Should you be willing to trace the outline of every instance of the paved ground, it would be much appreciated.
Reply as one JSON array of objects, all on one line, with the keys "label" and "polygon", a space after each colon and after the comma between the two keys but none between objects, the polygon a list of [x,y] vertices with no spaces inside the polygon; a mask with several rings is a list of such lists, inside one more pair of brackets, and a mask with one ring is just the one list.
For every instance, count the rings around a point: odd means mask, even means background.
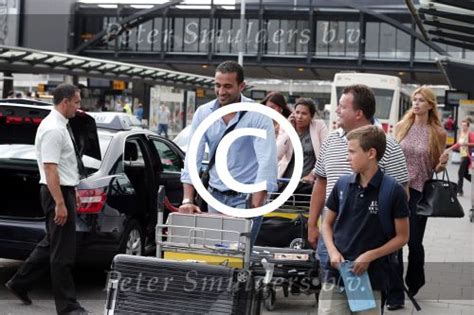
[{"label": "paved ground", "polygon": [[[469,222],[468,212],[471,207],[470,193],[471,189],[470,183],[466,183],[465,191],[466,195],[460,199],[466,211],[466,217],[459,219],[429,219],[425,236],[425,244],[427,267],[427,284],[420,292],[417,298],[423,310],[417,313],[409,302],[404,310],[386,313],[395,315],[420,314],[440,315],[445,314],[455,315],[462,314],[474,314],[474,298],[473,294],[474,280],[474,224]],[[80,301],[86,308],[94,314],[103,314],[104,306],[104,298],[105,276],[102,270],[79,269],[76,273],[76,280]],[[24,306],[8,294],[4,288],[0,286],[0,314],[29,314],[55,314],[55,308],[51,296],[49,284],[45,283],[35,289],[31,295],[34,301],[33,306]],[[275,310],[263,314],[317,314],[317,308],[314,296],[291,296],[285,299],[279,291]],[[21,262],[0,260],[0,283],[5,283]],[[451,180],[457,180],[457,165],[449,165]]]}]

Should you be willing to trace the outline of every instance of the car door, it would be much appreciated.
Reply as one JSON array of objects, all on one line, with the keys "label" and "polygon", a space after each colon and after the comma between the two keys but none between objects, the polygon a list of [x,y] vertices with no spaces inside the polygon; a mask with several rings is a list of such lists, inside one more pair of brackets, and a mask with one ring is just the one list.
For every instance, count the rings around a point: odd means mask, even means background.
[{"label": "car door", "polygon": [[181,170],[184,167],[183,154],[173,143],[166,139],[155,137],[151,137],[150,140],[152,146],[155,150],[156,156],[156,171],[157,185],[164,185],[166,190],[166,195],[171,203],[177,207],[181,204],[183,196],[183,187],[180,180]]}]

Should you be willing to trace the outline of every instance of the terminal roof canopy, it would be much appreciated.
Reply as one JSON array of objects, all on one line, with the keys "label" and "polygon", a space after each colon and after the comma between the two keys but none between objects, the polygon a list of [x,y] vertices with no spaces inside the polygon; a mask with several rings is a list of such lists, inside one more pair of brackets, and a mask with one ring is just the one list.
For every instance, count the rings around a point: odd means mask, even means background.
[{"label": "terminal roof canopy", "polygon": [[467,49],[474,50],[474,28],[473,24],[474,16],[474,1],[470,0],[420,0],[420,5],[418,13],[429,36],[431,41]]},{"label": "terminal roof canopy", "polygon": [[465,92],[469,92],[470,96],[470,100],[474,98],[474,86],[472,83],[472,78],[474,74],[474,62],[464,59],[460,59],[448,57],[443,57],[438,60],[439,67],[440,66],[448,80],[449,86],[457,90]]},{"label": "terminal roof canopy", "polygon": [[[418,14],[429,37],[432,42],[436,42],[470,50],[474,50],[474,0],[420,0],[420,5],[418,9]],[[474,74],[474,63],[467,58],[463,59],[444,56],[439,59],[438,63],[447,78],[449,83],[452,88],[470,93],[470,97],[474,98],[474,86],[469,79]]]},{"label": "terminal roof canopy", "polygon": [[112,61],[66,54],[43,51],[19,47],[13,47],[0,45],[0,71],[6,71],[30,73],[55,73],[74,76],[94,77],[113,80],[141,80],[151,84],[171,85],[183,87],[188,86],[212,86],[214,79],[208,76],[198,75],[135,64]]}]

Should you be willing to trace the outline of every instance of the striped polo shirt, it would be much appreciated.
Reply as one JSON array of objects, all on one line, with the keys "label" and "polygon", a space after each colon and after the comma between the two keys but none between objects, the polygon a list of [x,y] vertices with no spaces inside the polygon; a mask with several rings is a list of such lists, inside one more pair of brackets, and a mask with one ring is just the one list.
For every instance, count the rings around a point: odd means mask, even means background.
[{"label": "striped polo shirt", "polygon": [[[326,189],[326,201],[329,196],[335,184],[341,175],[350,174],[353,172],[347,159],[348,153],[346,134],[341,128],[330,133],[322,146],[313,172],[320,177],[326,178],[327,182]],[[387,136],[387,143],[384,155],[379,162],[379,166],[384,173],[393,177],[402,185],[408,183],[408,172],[405,157],[399,145],[391,136]]]}]

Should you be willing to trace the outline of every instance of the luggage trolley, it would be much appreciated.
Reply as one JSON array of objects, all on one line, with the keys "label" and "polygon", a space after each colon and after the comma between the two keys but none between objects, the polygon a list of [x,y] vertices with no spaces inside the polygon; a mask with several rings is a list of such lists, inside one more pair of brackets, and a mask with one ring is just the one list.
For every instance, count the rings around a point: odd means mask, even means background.
[{"label": "luggage trolley", "polygon": [[[114,258],[111,275],[108,280],[108,288],[106,314],[135,312],[140,313],[233,314],[260,314],[259,288],[250,269],[251,221],[246,219],[204,214],[192,214],[170,213],[166,223],[163,223],[164,195],[164,188],[160,187],[158,199],[159,201],[156,231],[156,258],[119,255]],[[150,287],[158,289],[156,291],[142,290],[137,294],[136,290],[140,285],[146,288]],[[123,290],[124,278],[129,278],[127,285],[134,290]]]},{"label": "luggage trolley", "polygon": [[[307,219],[309,215],[310,194],[294,194],[278,209],[264,216],[264,220],[256,242],[257,246],[253,248],[251,259],[251,268],[256,276],[265,277],[262,297],[265,308],[269,311],[274,310],[276,299],[276,287],[282,287],[284,296],[288,297],[290,293],[295,294],[305,293],[309,295],[314,293],[317,298],[320,289],[319,270],[319,264],[315,257],[315,251],[307,248]],[[279,197],[279,193],[270,193],[269,200]],[[269,265],[273,268],[272,273],[268,280]],[[276,240],[276,236],[284,235]]]}]

